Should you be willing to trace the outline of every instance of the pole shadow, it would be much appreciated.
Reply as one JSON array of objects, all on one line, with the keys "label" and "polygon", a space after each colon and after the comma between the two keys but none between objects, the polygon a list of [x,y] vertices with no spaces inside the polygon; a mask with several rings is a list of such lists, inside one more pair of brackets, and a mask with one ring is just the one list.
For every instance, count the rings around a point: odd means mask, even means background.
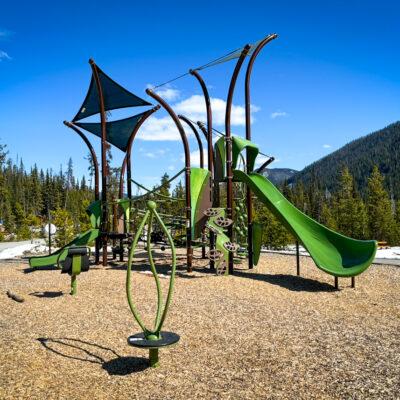
[{"label": "pole shadow", "polygon": [[[70,338],[37,338],[36,340],[47,350],[62,357],[83,362],[94,364],[98,364],[110,375],[116,375],[123,376],[143,371],[149,367],[149,363],[148,359],[141,357],[129,357],[121,356],[111,348],[78,339]],[[67,354],[72,351],[82,353],[82,356]],[[107,359],[111,356],[111,359]]]}]

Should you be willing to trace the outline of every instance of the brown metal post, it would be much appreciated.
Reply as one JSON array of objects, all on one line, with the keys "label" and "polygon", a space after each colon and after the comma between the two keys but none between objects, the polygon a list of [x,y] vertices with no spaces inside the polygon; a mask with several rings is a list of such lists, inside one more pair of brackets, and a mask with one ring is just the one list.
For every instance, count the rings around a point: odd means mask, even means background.
[{"label": "brown metal post", "polygon": [[[94,185],[95,201],[99,200],[99,166],[96,154],[93,147],[85,134],[79,129],[70,122],[64,121],[63,123],[68,127],[75,131],[84,141],[88,148],[91,155],[94,168]],[[95,244],[95,264],[99,264],[99,252],[100,244],[98,239],[96,239]]]},{"label": "brown metal post", "polygon": [[[212,112],[211,101],[207,87],[203,79],[197,70],[190,70],[189,73],[195,77],[201,86],[206,107],[207,125],[207,153],[208,169],[210,172],[210,200],[212,205],[215,206],[213,193],[215,189],[214,186],[214,173],[213,169],[214,159],[213,143],[212,138]],[[213,232],[210,232],[210,250],[215,248],[215,236]],[[210,259],[210,269],[213,270],[215,269],[215,262]]]},{"label": "brown metal post", "polygon": [[[231,127],[231,111],[234,91],[238,75],[245,58],[251,47],[250,45],[246,45],[243,50],[236,64],[234,71],[232,75],[227,98],[226,107],[225,121],[226,155],[227,186],[227,218],[232,218],[233,200],[233,182],[232,159]],[[230,274],[233,274],[233,256],[232,252],[229,252],[229,261],[228,268]],[[228,229],[228,236],[231,242],[233,241],[233,228],[231,223]]]},{"label": "brown metal post", "polygon": [[179,132],[184,147],[185,165],[185,186],[186,220],[186,237],[187,259],[187,271],[192,273],[192,266],[193,250],[191,244],[192,239],[191,228],[191,210],[190,187],[190,151],[189,146],[185,132],[179,119],[173,110],[166,101],[157,94],[150,89],[146,89],[146,93],[155,100],[166,110],[173,120]]},{"label": "brown metal post", "polygon": [[335,289],[339,289],[338,277],[336,276],[335,275],[334,280]]},{"label": "brown metal post", "polygon": [[99,97],[99,104],[101,124],[101,161],[102,183],[102,219],[101,236],[103,244],[103,253],[102,262],[103,266],[107,266],[107,243],[108,239],[106,230],[108,214],[107,209],[107,180],[108,172],[106,155],[107,147],[107,137],[106,120],[106,116],[103,92],[98,73],[97,67],[93,59],[90,59],[89,62],[91,66]]},{"label": "brown metal post", "polygon": [[[178,118],[182,120],[187,123],[192,130],[196,138],[198,145],[200,156],[200,168],[204,168],[203,146],[200,136],[197,130],[193,124],[189,119],[182,115],[178,115]],[[205,237],[206,238],[205,232],[206,228],[204,227],[203,226],[202,233],[202,259],[206,259]]]},{"label": "brown metal post", "polygon": [[132,145],[135,138],[139,130],[145,121],[155,112],[160,109],[159,104],[146,112],[138,122],[134,128],[128,140],[126,152],[125,156],[122,163],[120,175],[119,190],[119,198],[123,198],[124,180],[125,170],[127,170],[127,175],[128,194],[128,198],[131,198],[131,192],[130,177],[131,173],[130,166],[130,160]]},{"label": "brown metal post", "polygon": [[297,272],[297,276],[300,276],[300,262],[299,247],[299,243],[300,242],[296,241],[296,262]]},{"label": "brown metal post", "polygon": [[351,277],[351,288],[355,288],[355,277],[353,277],[355,276]]},{"label": "brown metal post", "polygon": [[[250,81],[253,65],[256,58],[264,46],[277,37],[276,33],[268,36],[260,42],[256,48],[251,56],[247,67],[245,79],[245,110],[246,132],[246,139],[251,141],[251,110],[250,87]],[[248,226],[248,263],[249,269],[253,269],[253,251],[252,222],[253,218],[252,199],[251,191],[248,185],[246,191],[246,199]],[[249,152],[247,148],[246,153],[246,167],[249,162]],[[247,169],[247,173],[252,172]]]}]

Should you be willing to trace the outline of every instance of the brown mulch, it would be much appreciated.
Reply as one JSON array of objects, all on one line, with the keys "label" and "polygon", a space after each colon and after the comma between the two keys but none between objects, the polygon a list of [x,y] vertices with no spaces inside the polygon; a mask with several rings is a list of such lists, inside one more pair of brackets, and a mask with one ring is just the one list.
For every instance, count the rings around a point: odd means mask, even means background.
[{"label": "brown mulch", "polygon": [[[178,273],[173,303],[164,328],[178,333],[182,340],[175,346],[160,350],[161,368],[148,368],[147,351],[127,346],[127,337],[139,330],[129,311],[125,293],[125,269],[123,264],[111,264],[106,268],[97,266],[78,277],[78,296],[69,296],[69,277],[53,269],[26,273],[27,263],[1,263],[0,271],[0,399],[277,399],[400,399],[400,268],[393,266],[373,266],[356,281],[356,289],[350,289],[350,279],[340,279],[341,291],[334,291],[333,278],[317,270],[310,258],[302,257],[302,277],[295,276],[295,257],[265,253],[257,268],[251,271],[242,268],[233,277],[218,277],[199,269],[192,274],[185,273],[182,265]],[[151,322],[154,315],[155,290],[152,278],[134,271],[133,295],[147,320]],[[25,303],[19,303],[6,296],[7,289],[24,298]],[[206,260],[195,260],[198,266],[206,265]],[[162,279],[162,286],[168,285],[169,279]]]}]

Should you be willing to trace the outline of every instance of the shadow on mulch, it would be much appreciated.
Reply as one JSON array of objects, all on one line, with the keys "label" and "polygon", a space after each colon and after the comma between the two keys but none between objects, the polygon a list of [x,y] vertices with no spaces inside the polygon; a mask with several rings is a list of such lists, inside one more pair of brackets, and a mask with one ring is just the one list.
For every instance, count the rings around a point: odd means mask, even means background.
[{"label": "shadow on mulch", "polygon": [[64,293],[61,291],[46,291],[42,292],[35,292],[28,294],[39,298],[55,298],[63,296]]},{"label": "shadow on mulch", "polygon": [[292,291],[319,292],[333,292],[338,290],[333,286],[326,283],[299,276],[288,275],[282,274],[271,275],[261,274],[250,272],[243,272],[236,270],[235,271],[234,275],[240,277],[262,281],[275,285],[277,285]]},{"label": "shadow on mulch", "polygon": [[43,271],[60,270],[59,268],[53,265],[49,265],[49,266],[36,267],[36,268],[29,267],[22,270],[24,274],[31,273],[37,271]]},{"label": "shadow on mulch", "polygon": [[[138,357],[125,357],[121,356],[111,348],[106,347],[93,343],[77,339],[69,338],[37,338],[36,340],[46,349],[58,355],[69,359],[101,365],[104,370],[110,375],[118,375],[122,376],[143,371],[149,367],[149,362],[146,358]],[[99,355],[99,352],[111,354],[116,357],[108,360]],[[83,353],[82,357],[69,354],[67,353],[70,351],[79,351]]]}]

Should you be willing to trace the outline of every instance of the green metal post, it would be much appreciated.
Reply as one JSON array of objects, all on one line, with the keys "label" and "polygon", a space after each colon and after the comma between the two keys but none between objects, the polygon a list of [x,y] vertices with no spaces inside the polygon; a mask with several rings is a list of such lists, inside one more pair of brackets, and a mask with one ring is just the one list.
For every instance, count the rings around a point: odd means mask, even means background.
[{"label": "green metal post", "polygon": [[71,290],[70,294],[72,295],[76,295],[77,293],[77,275],[72,275],[71,278]]}]

